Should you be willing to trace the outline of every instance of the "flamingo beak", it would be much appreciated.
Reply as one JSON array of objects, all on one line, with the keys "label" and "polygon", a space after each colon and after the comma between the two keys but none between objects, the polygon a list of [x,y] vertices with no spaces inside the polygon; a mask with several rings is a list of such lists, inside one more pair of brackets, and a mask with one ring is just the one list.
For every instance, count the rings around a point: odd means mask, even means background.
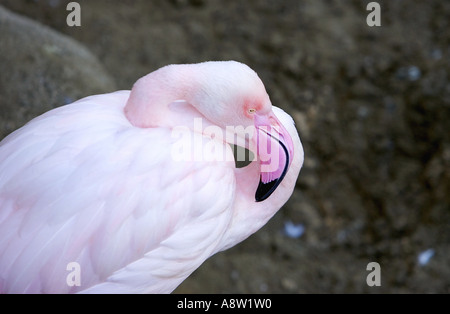
[{"label": "flamingo beak", "polygon": [[285,128],[272,112],[267,115],[261,115],[255,114],[254,122],[257,134],[257,157],[260,161],[261,168],[260,171],[260,180],[255,195],[256,202],[260,202],[266,200],[276,189],[282,181],[287,172],[292,160],[293,150],[293,142],[291,137]]}]

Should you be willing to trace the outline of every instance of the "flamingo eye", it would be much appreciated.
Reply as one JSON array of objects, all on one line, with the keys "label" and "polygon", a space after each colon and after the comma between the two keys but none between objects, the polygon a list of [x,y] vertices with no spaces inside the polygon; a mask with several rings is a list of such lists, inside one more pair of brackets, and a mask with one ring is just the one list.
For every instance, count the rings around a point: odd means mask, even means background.
[{"label": "flamingo eye", "polygon": [[249,108],[251,109],[248,109],[248,113],[250,114],[254,114],[256,111],[257,110],[253,108]]}]

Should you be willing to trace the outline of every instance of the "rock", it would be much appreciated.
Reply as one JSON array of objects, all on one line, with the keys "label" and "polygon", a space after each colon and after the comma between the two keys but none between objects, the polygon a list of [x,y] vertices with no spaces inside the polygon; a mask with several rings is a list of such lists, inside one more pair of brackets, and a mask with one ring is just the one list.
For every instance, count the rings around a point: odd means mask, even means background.
[{"label": "rock", "polygon": [[115,90],[115,83],[106,73],[97,59],[85,47],[73,40],[41,24],[11,12],[0,6],[0,31],[1,35],[0,44],[0,139],[21,126],[31,119],[55,107],[73,102],[78,99],[89,95],[113,91]]}]

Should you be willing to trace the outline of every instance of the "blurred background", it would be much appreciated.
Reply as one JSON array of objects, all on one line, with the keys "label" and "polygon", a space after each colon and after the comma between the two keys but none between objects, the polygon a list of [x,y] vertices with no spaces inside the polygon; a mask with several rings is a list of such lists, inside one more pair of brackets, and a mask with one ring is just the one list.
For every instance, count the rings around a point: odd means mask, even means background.
[{"label": "blurred background", "polygon": [[[30,119],[48,110],[88,95],[130,88],[139,77],[167,64],[232,59],[246,63],[256,71],[264,82],[273,104],[284,109],[294,118],[305,149],[305,162],[292,197],[265,227],[242,243],[209,259],[174,292],[182,293],[450,293],[450,2],[439,0],[421,1],[407,0],[376,1],[381,5],[381,27],[369,27],[366,22],[368,1],[280,0],[237,1],[201,0],[81,0],[81,27],[69,27],[66,22],[68,0],[0,0],[0,139]],[[366,265],[375,261],[381,266],[381,286],[368,287]]]}]

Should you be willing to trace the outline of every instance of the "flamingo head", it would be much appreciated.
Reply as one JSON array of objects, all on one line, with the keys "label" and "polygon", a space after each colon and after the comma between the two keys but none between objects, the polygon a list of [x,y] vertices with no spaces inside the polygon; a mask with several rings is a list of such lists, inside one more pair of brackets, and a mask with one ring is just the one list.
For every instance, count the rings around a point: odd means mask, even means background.
[{"label": "flamingo head", "polygon": [[[275,190],[282,181],[293,159],[294,147],[291,136],[273,112],[271,102],[263,84],[256,72],[246,65],[235,61],[214,61],[195,64],[171,65],[162,68],[148,75],[137,82],[134,87],[125,109],[128,118],[134,124],[141,127],[161,126],[168,115],[161,108],[177,100],[183,100],[190,104],[204,117],[211,123],[220,127],[224,130],[230,128],[245,130],[253,130],[250,138],[245,140],[260,166],[260,181],[255,194],[255,201],[260,202],[266,200]],[[154,107],[151,115],[141,109],[148,108],[150,103]]]},{"label": "flamingo head", "polygon": [[221,61],[219,62],[207,62],[195,65],[195,84],[193,96],[189,101],[208,119],[224,129],[232,127],[236,130],[254,130],[253,135],[249,142],[249,149],[255,153],[256,158],[260,164],[260,181],[254,196],[257,202],[264,201],[272,194],[282,181],[293,159],[294,147],[292,139],[289,133],[273,112],[271,102],[263,84],[256,72],[244,64],[233,61]]}]

